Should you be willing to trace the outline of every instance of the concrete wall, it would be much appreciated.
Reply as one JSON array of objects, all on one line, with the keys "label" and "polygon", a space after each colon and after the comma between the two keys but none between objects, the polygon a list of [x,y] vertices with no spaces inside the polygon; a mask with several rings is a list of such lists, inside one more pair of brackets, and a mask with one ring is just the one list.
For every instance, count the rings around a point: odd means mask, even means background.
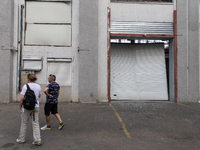
[{"label": "concrete wall", "polygon": [[198,22],[199,16],[199,0],[193,0],[192,2],[189,0],[180,0],[182,1],[177,1],[177,15],[178,21],[177,19],[178,48],[178,101],[181,102],[197,102],[199,95],[199,20]]},{"label": "concrete wall", "polygon": [[99,0],[98,3],[99,12],[98,23],[99,30],[98,35],[98,42],[99,40],[98,47],[98,100],[102,102],[108,102],[108,79],[108,74],[107,57],[108,49],[107,45],[108,41],[107,24],[107,10],[109,6],[110,8],[110,0]]},{"label": "concrete wall", "polygon": [[80,0],[79,5],[79,57],[79,98],[81,102],[96,102],[97,99],[98,101],[98,0]]},{"label": "concrete wall", "polygon": [[[187,0],[175,1],[175,3],[168,4],[160,3],[110,3],[110,0],[103,0],[99,1],[96,0],[72,1],[72,47],[36,46],[23,46],[23,57],[34,57],[38,56],[43,58],[43,70],[36,73],[38,80],[37,82],[44,88],[47,83],[47,57],[53,57],[72,58],[72,87],[66,87],[69,99],[76,103],[78,99],[82,102],[86,102],[107,101],[107,20],[107,8],[111,7],[111,20],[146,21],[173,21],[173,12],[177,4],[178,18],[178,97],[178,101],[185,101],[196,102],[199,96],[199,33],[199,21],[198,23],[199,5],[198,0],[196,0],[192,3]],[[17,53],[6,50],[0,50],[1,60],[1,80],[0,94],[2,98],[1,102],[18,101],[20,94],[16,91],[17,83]],[[18,36],[18,14],[17,10],[19,5],[24,4],[24,0],[14,1],[15,0],[7,1],[0,0],[1,4],[1,19],[0,30],[3,36],[0,37],[0,46],[8,47],[17,46]],[[44,94],[42,100],[43,102],[45,99]],[[12,14],[14,10],[16,14]],[[14,42],[12,39],[14,34]],[[65,93],[62,97],[66,97]],[[155,12],[151,10],[157,10]],[[13,6],[15,2],[15,7]]]},{"label": "concrete wall", "polygon": [[0,14],[1,12],[0,18],[1,22],[0,27],[0,34],[1,32],[0,41],[0,49],[1,47],[0,54],[1,57],[0,62],[0,69],[1,67],[0,76],[0,95],[1,97],[0,102],[3,103],[8,103],[12,101],[12,85],[13,77],[13,56],[15,52],[11,51],[10,50],[9,48],[13,46],[13,28],[14,8],[14,0],[4,1],[6,0],[0,0],[1,5],[0,6]]}]

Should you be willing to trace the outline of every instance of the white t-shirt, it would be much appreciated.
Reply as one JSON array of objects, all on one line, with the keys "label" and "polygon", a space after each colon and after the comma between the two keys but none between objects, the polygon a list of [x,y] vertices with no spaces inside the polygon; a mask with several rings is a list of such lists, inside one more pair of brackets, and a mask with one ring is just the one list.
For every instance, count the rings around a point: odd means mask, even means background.
[{"label": "white t-shirt", "polygon": [[[35,83],[28,83],[29,86],[31,90],[33,90],[35,94],[37,101],[37,105],[36,103],[35,107],[39,107],[39,96],[41,93],[41,88],[39,84]],[[25,95],[27,89],[27,85],[25,84],[22,89],[22,90],[20,94]]]}]

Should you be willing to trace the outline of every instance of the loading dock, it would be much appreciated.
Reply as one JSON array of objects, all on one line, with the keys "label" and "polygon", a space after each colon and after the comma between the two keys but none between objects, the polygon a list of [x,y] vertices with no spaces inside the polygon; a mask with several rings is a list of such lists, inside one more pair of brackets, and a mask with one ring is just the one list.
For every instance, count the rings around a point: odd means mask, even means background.
[{"label": "loading dock", "polygon": [[111,99],[114,100],[168,100],[167,83],[166,68],[164,48],[164,44],[111,44]]},{"label": "loading dock", "polygon": [[[123,22],[111,21],[110,9],[108,7],[108,97],[109,101],[114,100],[162,100],[177,101],[177,14],[175,10],[174,13],[174,20],[171,27],[167,24],[164,23],[163,26],[165,26],[169,27],[169,28],[166,33],[166,28],[160,27],[161,30],[156,30],[156,25],[160,26],[160,23],[157,24],[153,23],[146,22],[140,23],[145,26],[143,28],[139,28],[140,24],[137,22]],[[162,98],[155,97],[154,99],[149,97],[143,98],[139,96],[138,92],[136,92],[138,96],[134,96],[133,92],[132,92],[134,88],[130,89],[129,88],[129,93],[124,87],[120,87],[124,90],[126,90],[126,92],[121,91],[124,93],[124,99],[122,96],[121,98],[117,96],[117,94],[112,89],[116,87],[115,82],[113,88],[112,85],[112,61],[112,44],[110,43],[111,39],[129,39],[133,40],[137,39],[144,40],[146,39],[169,40],[169,62],[167,67],[168,69],[168,80],[163,87],[166,87],[168,81],[168,95],[167,97],[165,92],[165,96],[161,96]],[[148,24],[152,24],[151,28],[146,28]],[[165,80],[163,75],[163,81],[166,80],[167,76],[165,71],[165,78],[166,76]],[[123,82],[122,78],[121,78],[118,83]],[[128,87],[126,83],[125,82],[124,86]],[[129,30],[128,31],[126,26],[128,26]],[[152,89],[148,88],[149,92]],[[132,98],[128,96],[131,95],[132,93]],[[140,32],[137,35],[136,32]],[[166,89],[162,91],[167,91]],[[145,33],[148,31],[148,34]],[[159,95],[159,92],[156,93]],[[138,26],[134,25],[138,24]]]}]

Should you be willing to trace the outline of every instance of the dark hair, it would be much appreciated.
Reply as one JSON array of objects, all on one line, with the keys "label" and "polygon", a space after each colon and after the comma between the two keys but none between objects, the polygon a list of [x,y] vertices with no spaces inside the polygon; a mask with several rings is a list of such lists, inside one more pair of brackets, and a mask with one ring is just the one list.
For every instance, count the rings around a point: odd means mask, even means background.
[{"label": "dark hair", "polygon": [[49,77],[55,81],[56,80],[56,76],[52,74],[50,74]]},{"label": "dark hair", "polygon": [[31,82],[35,82],[37,79],[37,77],[33,74],[28,74],[27,77]]}]

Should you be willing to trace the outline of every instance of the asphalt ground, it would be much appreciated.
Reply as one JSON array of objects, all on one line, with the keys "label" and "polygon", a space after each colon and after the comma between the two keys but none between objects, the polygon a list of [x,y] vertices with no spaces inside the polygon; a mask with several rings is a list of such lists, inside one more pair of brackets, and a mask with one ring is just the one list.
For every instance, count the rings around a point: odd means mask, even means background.
[{"label": "asphalt ground", "polygon": [[[42,146],[35,146],[31,144],[33,139],[32,134],[32,129],[31,120],[29,123],[25,144],[19,144],[15,142],[18,137],[20,126],[20,116],[19,103],[3,104],[0,105],[0,149],[4,150],[27,150],[31,149],[52,150],[130,150],[200,150],[200,104],[196,103],[183,103],[161,102],[112,102],[110,103],[82,104],[78,103],[59,103],[59,113],[66,126],[61,130],[58,130],[59,123],[55,117],[51,114],[51,130],[47,131],[41,131],[42,141]],[[45,125],[44,104],[40,104],[40,113],[39,117],[41,126]]]}]

